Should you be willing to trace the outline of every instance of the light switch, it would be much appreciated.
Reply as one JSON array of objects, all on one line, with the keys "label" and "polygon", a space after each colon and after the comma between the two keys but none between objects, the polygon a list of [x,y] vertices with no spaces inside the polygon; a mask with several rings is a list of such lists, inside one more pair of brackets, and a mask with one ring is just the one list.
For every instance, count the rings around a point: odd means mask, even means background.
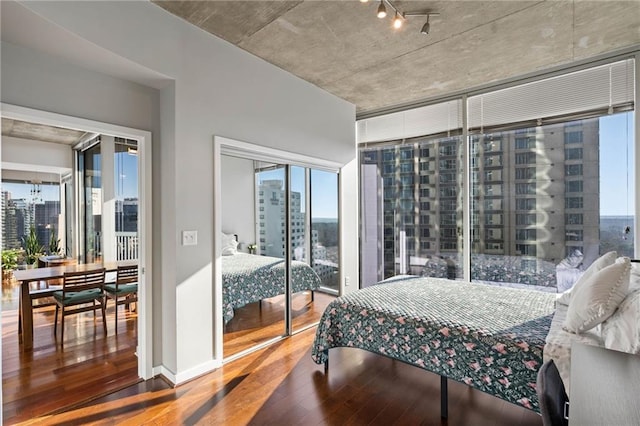
[{"label": "light switch", "polygon": [[182,231],[182,245],[184,246],[193,245],[197,245],[197,231],[193,230],[192,231],[188,231],[184,230],[186,231]]}]

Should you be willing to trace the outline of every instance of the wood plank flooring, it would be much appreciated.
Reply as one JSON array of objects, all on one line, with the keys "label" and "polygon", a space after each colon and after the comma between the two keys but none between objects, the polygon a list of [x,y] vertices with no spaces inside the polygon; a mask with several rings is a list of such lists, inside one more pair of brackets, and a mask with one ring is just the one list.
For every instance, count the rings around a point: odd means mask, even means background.
[{"label": "wood plank flooring", "polygon": [[163,425],[167,424],[204,425],[383,425],[522,425],[541,426],[541,417],[535,413],[455,382],[449,382],[449,419],[440,419],[439,376],[417,368],[357,349],[349,348],[331,349],[330,354],[331,364],[329,374],[325,376],[322,365],[317,365],[310,359],[310,349],[316,329],[310,329],[228,364],[213,372],[175,388],[158,378],[137,384],[63,413],[36,419],[25,424]]},{"label": "wood plank flooring", "polygon": [[15,283],[3,283],[2,318],[2,375],[3,425],[15,424],[47,414],[69,408],[139,382],[135,352],[137,344],[137,315],[133,312],[128,312],[120,305],[118,332],[116,337],[115,330],[114,305],[110,303],[107,310],[108,335],[105,339],[100,314],[95,321],[92,312],[70,316],[65,319],[65,344],[63,350],[53,335],[54,307],[41,308],[34,311],[34,351],[23,352],[18,343],[17,326],[17,293]]}]

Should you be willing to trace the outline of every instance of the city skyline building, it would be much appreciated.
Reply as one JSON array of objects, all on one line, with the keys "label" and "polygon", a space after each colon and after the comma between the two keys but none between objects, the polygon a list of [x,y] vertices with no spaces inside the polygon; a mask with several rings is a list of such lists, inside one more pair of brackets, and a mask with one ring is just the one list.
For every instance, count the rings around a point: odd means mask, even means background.
[{"label": "city skyline building", "polygon": [[[477,264],[500,258],[504,261],[518,259],[518,267],[535,274],[575,252],[581,253],[587,265],[599,255],[599,124],[597,118],[558,124],[470,135],[471,253]],[[363,283],[373,283],[396,274],[439,275],[458,278],[462,275],[463,177],[462,136],[419,137],[367,147],[361,150],[362,238],[365,242],[362,247]]]},{"label": "city skyline building", "polygon": [[[285,216],[285,199],[286,195],[282,179],[268,179],[262,181],[258,186],[258,195],[257,199],[258,215],[259,254],[280,258],[284,258],[286,250]],[[337,268],[337,263],[329,260],[327,250],[319,241],[319,234],[317,230],[311,229],[311,259],[307,258],[306,239],[306,213],[302,211],[303,200],[300,192],[291,191],[291,220],[290,229],[291,237],[292,259],[309,263],[312,262],[312,267],[323,283],[329,282],[333,277]]]}]

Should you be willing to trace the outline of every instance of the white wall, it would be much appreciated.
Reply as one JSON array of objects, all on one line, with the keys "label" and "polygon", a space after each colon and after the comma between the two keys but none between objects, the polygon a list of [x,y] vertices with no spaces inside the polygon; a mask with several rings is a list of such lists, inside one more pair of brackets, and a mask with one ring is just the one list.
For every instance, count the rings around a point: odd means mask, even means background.
[{"label": "white wall", "polygon": [[[245,244],[256,243],[255,226],[255,178],[253,160],[223,155],[221,159],[222,213],[222,232],[238,234],[238,241]],[[243,252],[247,249],[240,247]]]},{"label": "white wall", "polygon": [[[38,33],[38,49],[49,40],[59,40],[42,33],[53,25],[91,43],[93,56],[105,51],[172,79],[174,83],[161,88],[158,92],[93,72],[35,51],[24,51],[25,59],[12,48],[2,50],[2,102],[11,103],[154,131],[154,243],[154,285],[161,300],[154,300],[154,306],[162,305],[162,316],[154,310],[154,327],[162,323],[161,334],[154,328],[154,338],[161,358],[153,358],[180,382],[213,367],[213,228],[213,134],[347,164],[354,158],[355,107],[193,26],[147,2],[27,2],[22,5],[46,19]],[[179,246],[181,230],[198,230],[198,246]],[[34,40],[26,35],[21,37],[11,37],[13,43],[23,42],[33,47]],[[64,46],[57,43],[47,48],[65,56]],[[355,197],[343,201],[343,208],[357,201]],[[11,19],[3,8],[2,19]]]}]

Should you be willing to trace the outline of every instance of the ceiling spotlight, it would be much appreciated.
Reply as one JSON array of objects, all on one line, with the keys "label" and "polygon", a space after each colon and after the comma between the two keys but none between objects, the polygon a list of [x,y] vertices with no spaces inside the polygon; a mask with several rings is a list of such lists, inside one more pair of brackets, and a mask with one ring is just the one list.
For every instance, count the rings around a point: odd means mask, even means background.
[{"label": "ceiling spotlight", "polygon": [[429,17],[430,19],[431,15],[436,16],[440,15],[437,13],[427,13],[427,22],[425,22],[420,31],[423,34],[429,34],[429,30],[431,29],[431,25],[429,23]]},{"label": "ceiling spotlight", "polygon": [[425,24],[423,26],[421,30],[421,33],[427,35],[425,34],[429,34],[430,29],[430,25],[429,20],[430,16],[431,15],[427,14],[427,20]]},{"label": "ceiling spotlight", "polygon": [[383,3],[383,0],[381,0],[380,3],[380,4],[377,10],[377,17],[381,19],[386,17],[387,13],[386,12],[386,8]]},{"label": "ceiling spotlight", "polygon": [[360,0],[361,3],[366,3],[369,1],[367,0]]},{"label": "ceiling spotlight", "polygon": [[402,20],[401,16],[399,16],[396,10],[395,15],[393,21],[393,26],[396,30],[397,29],[401,28],[403,23]]}]

